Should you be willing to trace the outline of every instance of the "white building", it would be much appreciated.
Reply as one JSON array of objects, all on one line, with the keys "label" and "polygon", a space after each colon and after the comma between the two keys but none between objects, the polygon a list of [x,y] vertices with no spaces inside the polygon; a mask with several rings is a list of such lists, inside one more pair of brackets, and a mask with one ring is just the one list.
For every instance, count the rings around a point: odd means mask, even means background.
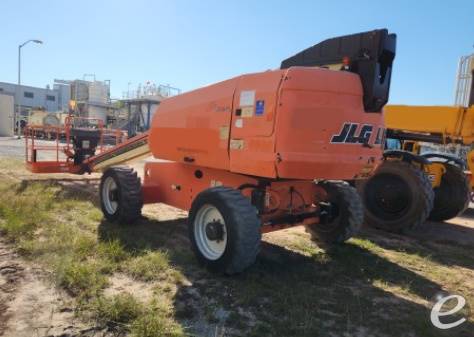
[{"label": "white building", "polygon": [[28,110],[35,108],[41,108],[53,112],[67,110],[69,99],[69,87],[58,84],[54,85],[53,90],[47,86],[46,88],[42,88],[22,85],[18,92],[18,85],[12,83],[0,82],[0,94],[14,95],[15,99],[15,107],[18,103],[17,100],[19,99],[23,117],[28,115]]},{"label": "white building", "polygon": [[13,95],[4,94],[0,93],[0,136],[13,136],[13,123],[14,103],[14,99]]}]

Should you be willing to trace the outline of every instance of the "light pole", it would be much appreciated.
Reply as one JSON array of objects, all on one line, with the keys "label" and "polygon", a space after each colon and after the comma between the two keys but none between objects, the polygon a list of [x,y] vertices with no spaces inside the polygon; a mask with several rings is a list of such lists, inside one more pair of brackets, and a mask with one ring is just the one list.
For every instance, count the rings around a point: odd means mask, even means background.
[{"label": "light pole", "polygon": [[[20,136],[20,128],[21,106],[21,48],[28,44],[28,43],[33,42],[37,44],[41,44],[44,43],[40,40],[35,39],[31,39],[26,41],[18,46],[18,74],[17,97],[17,106],[16,113],[14,113],[13,124],[13,131],[19,138]],[[17,121],[18,123],[18,128],[17,125]],[[15,131],[15,127],[16,129],[16,134]]]}]

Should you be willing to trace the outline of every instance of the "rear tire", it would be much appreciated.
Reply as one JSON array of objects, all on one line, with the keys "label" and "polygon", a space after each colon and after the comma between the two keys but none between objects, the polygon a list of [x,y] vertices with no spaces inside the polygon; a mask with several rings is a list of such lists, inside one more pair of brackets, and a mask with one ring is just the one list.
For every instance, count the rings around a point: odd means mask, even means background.
[{"label": "rear tire", "polygon": [[463,212],[468,208],[470,199],[470,186],[466,176],[462,170],[458,167],[450,164],[445,164],[446,171],[442,177],[440,186],[434,189],[435,196],[434,201],[434,206],[429,216],[429,220],[440,221],[448,220],[455,217]]},{"label": "rear tire", "polygon": [[364,215],[363,205],[360,197],[355,189],[347,184],[343,183],[326,182],[320,185],[326,190],[327,198],[324,203],[320,203],[321,208],[326,214],[320,216],[320,223],[306,226],[306,230],[311,234],[312,240],[323,246],[340,243],[346,241],[356,234],[360,229],[363,223]]},{"label": "rear tire", "polygon": [[143,204],[140,178],[134,170],[126,166],[115,166],[106,170],[102,176],[99,191],[102,211],[106,219],[112,222],[131,223],[140,217]]},{"label": "rear tire", "polygon": [[417,227],[425,222],[433,207],[434,193],[430,181],[423,171],[404,161],[384,161],[377,170],[361,187],[362,198],[365,208],[365,223],[369,226],[391,232],[399,233],[405,230]]},{"label": "rear tire", "polygon": [[193,249],[199,262],[212,271],[228,274],[240,273],[253,264],[260,249],[261,237],[261,222],[257,215],[257,209],[251,204],[249,199],[245,197],[237,190],[225,187],[214,187],[203,191],[197,195],[192,204],[188,220],[188,230]]}]

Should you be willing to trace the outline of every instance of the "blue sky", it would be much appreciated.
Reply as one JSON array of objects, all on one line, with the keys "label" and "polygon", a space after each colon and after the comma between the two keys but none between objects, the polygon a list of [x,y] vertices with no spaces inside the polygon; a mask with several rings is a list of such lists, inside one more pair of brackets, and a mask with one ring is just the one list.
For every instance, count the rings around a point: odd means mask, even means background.
[{"label": "blue sky", "polygon": [[0,19],[2,30],[0,37],[0,81],[16,82],[17,70],[17,45],[28,38],[44,39],[44,45],[31,44],[23,48],[22,83],[41,87],[52,83],[54,78],[68,79],[81,78],[86,73],[95,73],[98,79],[111,79],[112,95],[119,97],[131,81],[133,87],[148,80],[158,83],[166,83],[187,90],[245,73],[277,68],[281,60],[326,38],[385,27],[398,34],[398,46],[394,69],[390,102],[409,104],[452,104],[455,74],[459,57],[474,52],[474,0],[428,1],[344,1],[232,1],[172,1],[119,0],[115,1],[42,1],[2,0],[0,4]]}]

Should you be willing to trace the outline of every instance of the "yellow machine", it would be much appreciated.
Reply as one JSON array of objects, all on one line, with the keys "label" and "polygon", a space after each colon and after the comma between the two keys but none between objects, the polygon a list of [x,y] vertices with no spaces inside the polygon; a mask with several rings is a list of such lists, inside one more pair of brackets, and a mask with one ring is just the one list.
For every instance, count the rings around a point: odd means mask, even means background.
[{"label": "yellow machine", "polygon": [[396,105],[386,106],[384,110],[385,124],[387,128],[386,141],[385,161],[376,172],[361,188],[366,208],[366,223],[377,228],[398,232],[421,225],[427,219],[439,221],[448,220],[462,213],[468,206],[474,181],[470,172],[474,172],[474,150],[470,149],[465,158],[445,153],[421,153],[421,144],[426,143],[446,145],[450,144],[471,147],[474,143],[474,54],[462,58],[459,65],[456,93],[456,106],[414,106]]},{"label": "yellow machine", "polygon": [[[387,129],[387,138],[389,138],[401,140],[403,145],[402,150],[411,152],[415,154],[420,154],[420,142],[425,142],[439,144],[458,144],[468,146],[474,145],[474,106],[467,108],[461,107],[439,106],[414,106],[392,105],[385,108],[385,118]],[[445,169],[443,165],[436,165],[436,162],[425,167],[433,187],[434,188],[439,187],[441,183],[441,179]],[[467,154],[466,163],[461,163],[462,159],[457,161],[458,166],[462,164],[471,172],[474,171],[474,150],[471,149]],[[470,186],[474,188],[474,180],[470,179]],[[451,160],[459,159],[449,156]],[[429,157],[433,157],[436,155],[431,153]],[[441,155],[447,159],[446,155]]]}]

